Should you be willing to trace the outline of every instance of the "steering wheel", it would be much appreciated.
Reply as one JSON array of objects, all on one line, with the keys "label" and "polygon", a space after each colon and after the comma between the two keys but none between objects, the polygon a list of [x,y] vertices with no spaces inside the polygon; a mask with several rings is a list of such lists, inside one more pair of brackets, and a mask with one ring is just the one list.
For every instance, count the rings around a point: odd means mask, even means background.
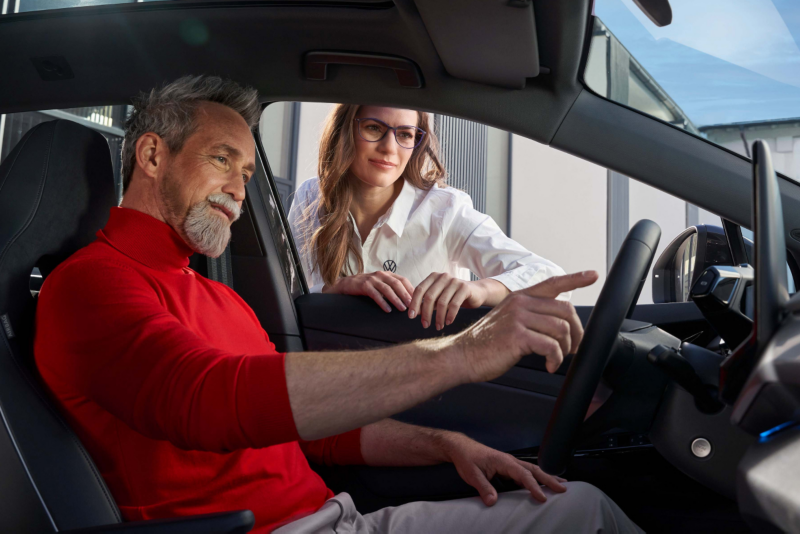
[{"label": "steering wheel", "polygon": [[774,171],[768,144],[762,140],[756,140],[753,145],[753,212],[755,259],[755,318],[756,343],[759,351],[764,348],[780,324],[788,296],[788,280],[786,267],[787,263],[783,213],[778,181]]},{"label": "steering wheel", "polygon": [[574,449],[579,431],[625,318],[639,294],[653,260],[661,234],[661,229],[654,221],[640,220],[628,233],[613,264],[586,326],[583,339],[572,361],[561,389],[540,447],[538,464],[548,474],[559,475],[563,473]]},{"label": "steering wheel", "polygon": [[[735,404],[747,380],[773,335],[782,322],[788,300],[788,285],[786,247],[783,212],[778,180],[774,170],[768,145],[763,139],[753,142],[753,183],[752,220],[755,242],[755,309],[754,332],[747,342],[737,347],[733,354],[722,363],[720,377],[720,396],[727,404]],[[738,422],[741,416],[738,410],[734,410],[733,419]]]}]

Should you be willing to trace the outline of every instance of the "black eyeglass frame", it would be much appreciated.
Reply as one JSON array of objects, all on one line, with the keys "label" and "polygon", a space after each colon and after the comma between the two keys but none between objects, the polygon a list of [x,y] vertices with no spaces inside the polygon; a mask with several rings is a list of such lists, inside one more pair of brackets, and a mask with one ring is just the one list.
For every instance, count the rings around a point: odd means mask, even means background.
[{"label": "black eyeglass frame", "polygon": [[[382,141],[390,130],[393,130],[396,143],[402,148],[412,150],[418,147],[427,134],[426,131],[416,126],[410,125],[403,125],[396,127],[392,127],[379,119],[368,117],[356,118],[354,120],[358,125],[357,130],[360,137],[367,142],[378,142]],[[361,132],[361,122],[366,120],[371,120],[381,124],[386,127],[386,131],[384,133],[379,139],[373,140],[366,139]],[[406,147],[401,144],[397,138],[397,130],[403,128],[412,128],[421,134],[413,147]]]}]

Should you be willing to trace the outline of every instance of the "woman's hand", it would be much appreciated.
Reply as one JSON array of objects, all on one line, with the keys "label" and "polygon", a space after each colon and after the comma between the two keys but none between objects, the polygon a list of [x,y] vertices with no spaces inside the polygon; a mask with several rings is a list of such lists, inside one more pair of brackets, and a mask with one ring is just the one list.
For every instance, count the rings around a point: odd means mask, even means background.
[{"label": "woman's hand", "polygon": [[408,314],[411,319],[421,314],[422,325],[425,329],[431,324],[433,311],[436,310],[436,329],[440,330],[453,322],[460,308],[476,308],[485,304],[490,305],[497,305],[509,292],[503,284],[492,279],[486,279],[473,282],[465,281],[446,273],[433,273],[417,286],[414,291]]},{"label": "woman's hand", "polygon": [[408,279],[394,273],[380,271],[372,273],[361,274],[339,278],[333,286],[325,285],[321,293],[329,293],[353,295],[363,295],[372,298],[387,314],[392,309],[387,300],[401,311],[405,311],[412,300],[414,288]]}]

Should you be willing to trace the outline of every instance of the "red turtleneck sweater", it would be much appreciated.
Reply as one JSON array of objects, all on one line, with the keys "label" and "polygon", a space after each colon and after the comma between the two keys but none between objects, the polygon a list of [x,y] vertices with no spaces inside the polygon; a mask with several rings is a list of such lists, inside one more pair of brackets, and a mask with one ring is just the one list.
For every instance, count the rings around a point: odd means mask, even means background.
[{"label": "red turtleneck sweater", "polygon": [[108,223],[92,244],[74,254],[47,277],[39,296],[35,343],[36,362],[44,380],[71,425],[92,456],[127,520],[171,517],[249,508],[256,514],[256,531],[266,532],[291,519],[316,511],[332,493],[308,465],[304,452],[313,460],[330,464],[362,463],[359,430],[313,442],[300,442],[290,407],[284,371],[284,354],[277,353],[250,307],[228,286],[206,279],[187,267],[192,251],[171,227],[139,211],[113,207]]}]

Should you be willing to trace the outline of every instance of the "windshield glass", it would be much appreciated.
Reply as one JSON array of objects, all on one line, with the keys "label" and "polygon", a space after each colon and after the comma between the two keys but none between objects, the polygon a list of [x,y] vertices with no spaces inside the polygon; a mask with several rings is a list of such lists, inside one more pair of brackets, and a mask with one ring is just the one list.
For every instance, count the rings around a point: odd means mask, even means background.
[{"label": "windshield glass", "polygon": [[756,138],[767,139],[777,171],[800,181],[800,23],[800,1],[790,0],[671,0],[673,19],[670,25],[659,28],[630,0],[596,0],[594,10],[596,16],[589,57],[584,75],[585,84],[600,95],[686,129],[749,158],[749,147]]}]

